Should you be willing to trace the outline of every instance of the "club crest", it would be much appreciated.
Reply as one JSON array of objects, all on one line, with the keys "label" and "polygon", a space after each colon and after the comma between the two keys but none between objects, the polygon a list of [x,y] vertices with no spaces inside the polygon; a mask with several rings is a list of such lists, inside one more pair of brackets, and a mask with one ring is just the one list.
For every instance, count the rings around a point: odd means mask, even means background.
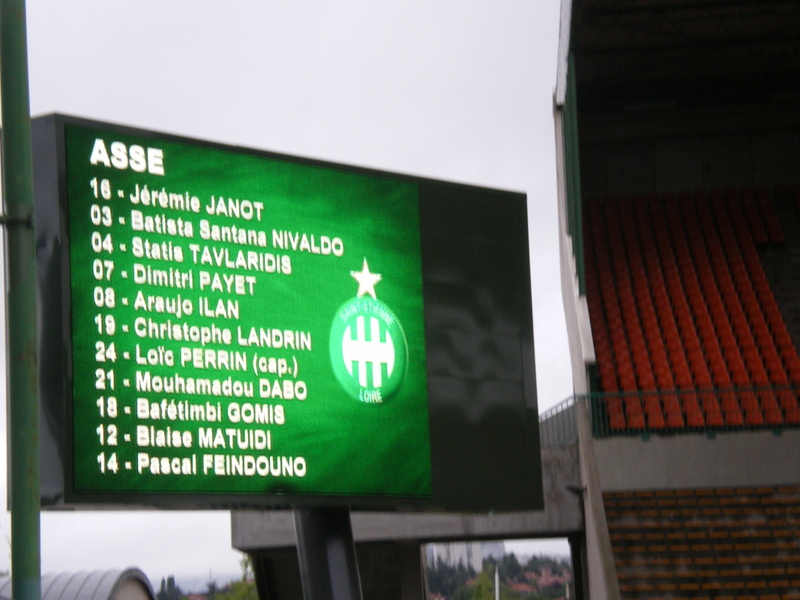
[{"label": "club crest", "polygon": [[385,303],[377,299],[375,285],[383,279],[380,274],[370,272],[366,257],[360,271],[351,271],[351,276],[359,283],[356,297],[345,302],[337,311],[330,331],[330,357],[335,376],[344,389],[352,398],[368,404],[382,404],[399,390],[406,373],[408,361],[408,350],[405,335],[397,316]]}]

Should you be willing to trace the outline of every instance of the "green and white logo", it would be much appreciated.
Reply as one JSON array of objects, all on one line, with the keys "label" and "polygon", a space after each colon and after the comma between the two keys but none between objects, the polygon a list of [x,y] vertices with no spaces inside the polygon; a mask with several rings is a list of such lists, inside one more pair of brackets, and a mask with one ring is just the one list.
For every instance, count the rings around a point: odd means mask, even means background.
[{"label": "green and white logo", "polygon": [[401,324],[393,311],[376,297],[375,286],[383,277],[370,271],[365,257],[361,271],[350,271],[358,283],[358,289],[356,297],[344,303],[337,311],[330,331],[330,355],[334,373],[338,381],[350,396],[364,403],[381,404],[397,392],[405,376],[408,362],[408,347]]}]

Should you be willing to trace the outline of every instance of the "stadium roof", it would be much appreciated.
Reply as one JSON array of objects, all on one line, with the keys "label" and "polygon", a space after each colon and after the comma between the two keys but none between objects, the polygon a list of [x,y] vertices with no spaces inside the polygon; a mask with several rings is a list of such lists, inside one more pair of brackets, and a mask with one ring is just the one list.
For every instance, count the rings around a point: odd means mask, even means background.
[{"label": "stadium roof", "polygon": [[[41,584],[42,600],[154,600],[154,594],[149,579],[138,569],[131,568],[123,570],[102,570],[47,574],[43,575]],[[11,581],[9,576],[0,577],[0,600],[11,599]]]},{"label": "stadium roof", "polygon": [[[800,4],[794,0],[767,0],[755,2],[726,0],[564,0],[562,15],[562,72],[566,66],[564,49],[568,48],[574,56],[581,111],[604,112],[624,109],[758,104],[800,98],[800,82],[796,76],[800,70]],[[563,97],[563,78],[560,73],[557,101]]]}]

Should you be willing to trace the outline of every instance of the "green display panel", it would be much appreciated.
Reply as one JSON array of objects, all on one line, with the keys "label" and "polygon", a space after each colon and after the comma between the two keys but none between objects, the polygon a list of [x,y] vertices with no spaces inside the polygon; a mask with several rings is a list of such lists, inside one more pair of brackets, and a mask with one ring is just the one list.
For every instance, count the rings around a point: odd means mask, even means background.
[{"label": "green display panel", "polygon": [[67,411],[72,493],[78,496],[173,494],[426,498],[432,495],[418,186],[407,180],[165,137],[161,138],[67,123],[64,130],[62,210],[67,224],[70,313],[64,326],[71,332]]}]

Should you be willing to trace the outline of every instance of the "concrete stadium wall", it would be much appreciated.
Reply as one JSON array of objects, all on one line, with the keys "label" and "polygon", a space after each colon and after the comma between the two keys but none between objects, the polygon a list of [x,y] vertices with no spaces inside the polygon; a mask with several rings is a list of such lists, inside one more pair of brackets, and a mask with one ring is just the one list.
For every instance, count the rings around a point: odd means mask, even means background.
[{"label": "concrete stadium wall", "polygon": [[594,446],[601,489],[605,491],[621,491],[723,487],[747,487],[765,485],[796,484],[800,479],[800,430],[784,430],[779,436],[770,431],[718,433],[713,439],[701,434],[685,434],[670,436],[653,436],[646,441],[636,436],[595,439]]},{"label": "concrete stadium wall", "polygon": [[[564,537],[581,532],[583,528],[583,517],[580,499],[568,490],[567,486],[579,487],[581,479],[579,471],[577,445],[559,447],[542,447],[542,454],[545,509],[541,511],[488,515],[456,514],[415,514],[378,512],[374,513],[354,512],[351,517],[355,543],[386,541],[407,541],[428,542],[446,540],[493,539],[535,537]],[[232,547],[248,552],[269,548],[282,548],[296,545],[293,517],[291,511],[231,511]]]},{"label": "concrete stadium wall", "polygon": [[[568,486],[577,489],[581,482],[578,457],[577,444],[569,446],[542,447],[542,466],[545,510],[492,515],[454,514],[351,513],[351,521],[362,588],[365,598],[382,598],[386,600],[425,600],[421,543],[441,541],[550,537],[582,537],[583,525],[582,499],[568,490]],[[271,597],[283,600],[303,600],[297,554],[293,514],[289,511],[232,511],[232,546],[246,552],[253,558],[257,583],[262,597]]]}]

